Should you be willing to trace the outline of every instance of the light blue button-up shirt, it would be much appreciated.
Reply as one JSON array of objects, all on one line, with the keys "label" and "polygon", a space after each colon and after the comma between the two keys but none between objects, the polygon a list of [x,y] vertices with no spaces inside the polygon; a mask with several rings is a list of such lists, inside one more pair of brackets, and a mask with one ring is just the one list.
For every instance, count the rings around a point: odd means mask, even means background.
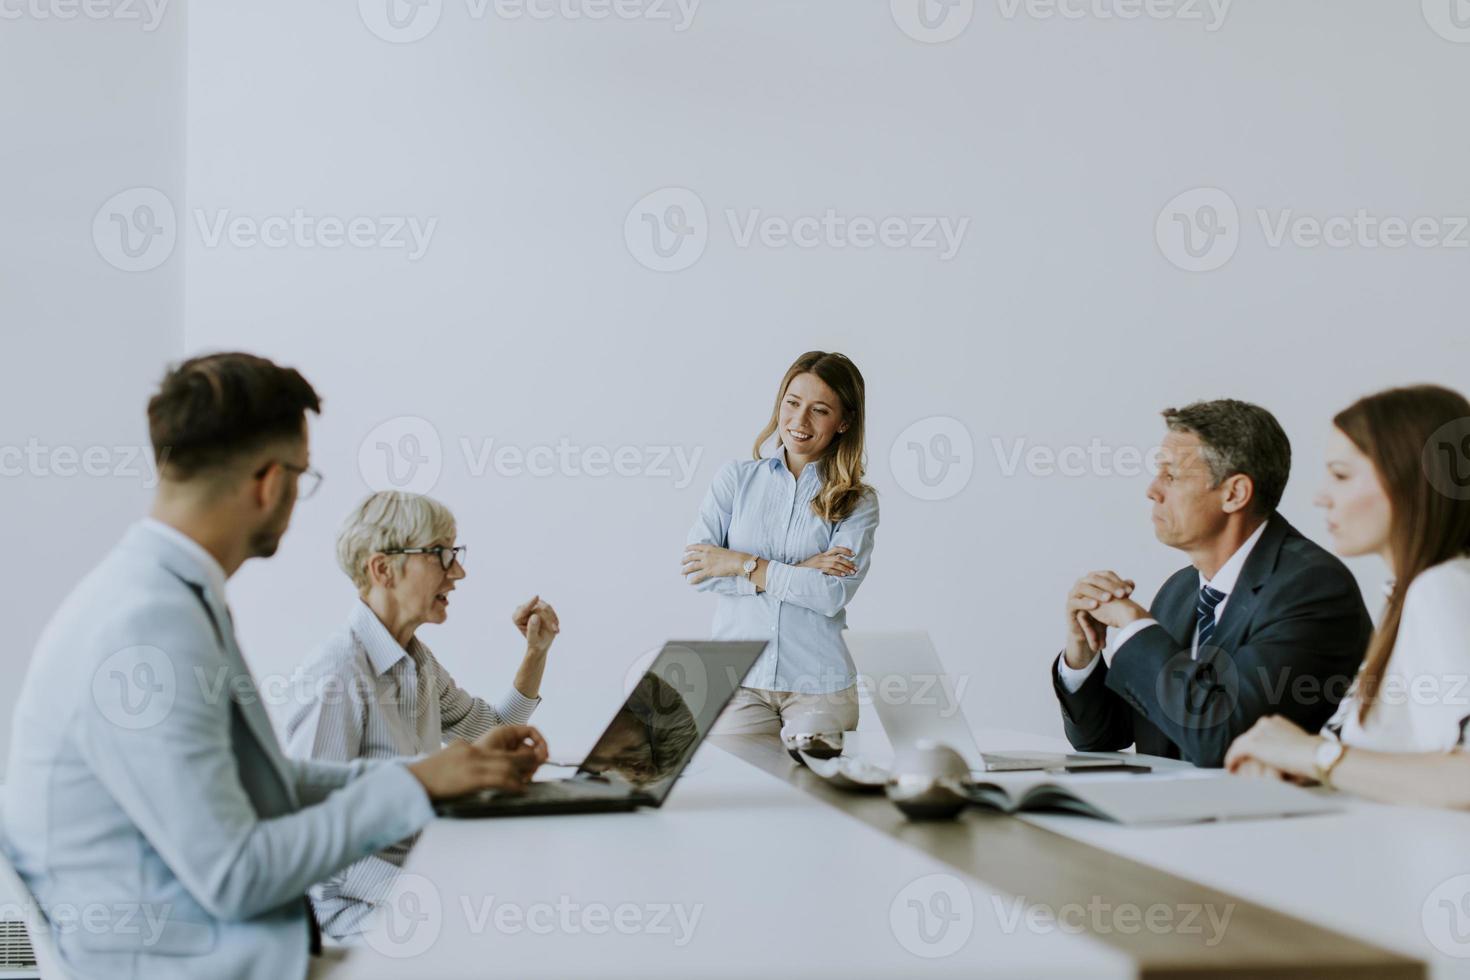
[{"label": "light blue button-up shirt", "polygon": [[[761,639],[771,643],[745,679],[744,687],[810,694],[840,691],[856,683],[854,666],[841,634],[846,625],[846,607],[868,572],[879,514],[876,496],[870,489],[847,518],[833,524],[815,515],[810,504],[822,486],[821,463],[808,464],[798,480],[788,470],[783,452],[774,458],[729,462],[718,471],[686,543],[710,544],[768,559],[765,592],[757,592],[753,583],[743,576],[710,578],[695,587],[718,595],[718,603],[712,633],[714,639]],[[831,576],[815,569],[795,567],[801,562],[837,545],[853,550],[856,570],[851,576]]]}]

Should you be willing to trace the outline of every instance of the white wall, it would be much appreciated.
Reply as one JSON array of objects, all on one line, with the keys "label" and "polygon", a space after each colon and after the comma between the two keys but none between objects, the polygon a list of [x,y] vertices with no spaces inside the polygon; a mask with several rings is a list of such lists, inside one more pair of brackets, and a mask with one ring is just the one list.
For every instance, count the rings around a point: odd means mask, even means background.
[{"label": "white wall", "polygon": [[[147,186],[182,204],[184,171],[185,31],[183,4],[145,6],[88,5],[98,16],[82,16],[77,5],[6,4],[0,29],[0,212],[0,327],[4,340],[6,378],[0,389],[0,509],[3,513],[4,592],[8,637],[0,657],[0,761],[7,757],[14,697],[40,630],[62,597],[147,506],[151,474],[144,403],[168,361],[183,350],[183,254],[160,238],[139,253],[137,264],[159,263],[147,271],[125,271],[112,262],[128,265],[111,213],[130,218],[141,197],[112,198],[121,192]],[[95,240],[92,225],[100,210],[103,224]],[[55,10],[73,12],[74,20],[57,19]]]},{"label": "white wall", "polygon": [[[1329,416],[1363,391],[1423,379],[1468,388],[1464,248],[1270,247],[1256,214],[1470,215],[1470,135],[1458,106],[1470,74],[1470,48],[1435,33],[1416,3],[1239,0],[1216,31],[1197,21],[1040,18],[981,0],[960,36],[938,45],[907,37],[885,3],[757,1],[700,5],[687,31],[654,20],[509,19],[456,0],[427,5],[434,30],[410,44],[381,40],[382,5],[197,2],[189,20],[188,349],[247,348],[301,367],[327,398],[312,452],[328,483],[299,513],[279,557],[246,567],[231,589],[247,652],[261,673],[286,672],[342,618],[352,593],[330,558],[336,524],[367,486],[358,457],[375,460],[378,423],[409,415],[423,418],[442,444],[434,492],[460,514],[472,574],[457,594],[450,624],[423,634],[469,686],[496,689],[508,681],[517,650],[506,614],[533,590],[556,603],[566,628],[553,653],[540,723],[560,745],[583,744],[607,716],[633,659],[668,636],[706,634],[713,604],[675,574],[683,537],[718,462],[747,453],[788,360],[807,348],[843,349],[865,370],[869,387],[871,477],[884,506],[873,571],[849,613],[853,628],[927,626],[953,672],[969,678],[965,702],[972,724],[1060,731],[1046,668],[1061,640],[1061,596],[1077,573],[1110,565],[1152,591],[1181,560],[1152,541],[1142,476],[1008,474],[995,447],[1151,447],[1160,437],[1159,409],[1198,397],[1239,396],[1272,407],[1293,438],[1299,461],[1283,509],[1306,533],[1321,536],[1310,502]],[[948,262],[926,249],[738,246],[724,213],[939,216],[970,221],[960,252]],[[695,478],[473,475],[459,442],[555,446],[561,438],[578,447],[667,446],[702,453]],[[210,241],[222,210],[256,223],[300,209],[312,217],[437,220],[427,251]],[[1218,186],[1240,210],[1238,251],[1217,271],[1183,272],[1155,221],[1178,193]],[[647,237],[625,243],[625,218],[643,196],[666,186],[693,189],[708,214],[706,251],[683,272],[650,271]],[[911,424],[926,444],[939,416],[958,418],[973,447],[969,485],[945,500],[919,500],[912,471],[890,467],[890,448]]]}]

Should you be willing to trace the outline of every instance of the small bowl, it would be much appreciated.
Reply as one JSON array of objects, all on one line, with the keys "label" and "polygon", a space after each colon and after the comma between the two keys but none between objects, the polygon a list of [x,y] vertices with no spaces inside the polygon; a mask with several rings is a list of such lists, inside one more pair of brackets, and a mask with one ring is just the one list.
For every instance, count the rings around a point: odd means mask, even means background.
[{"label": "small bowl", "polygon": [[826,712],[811,712],[788,719],[781,731],[781,739],[785,748],[794,760],[804,765],[803,754],[818,759],[831,759],[841,755],[843,748],[843,724],[836,716]]},{"label": "small bowl", "polygon": [[898,751],[885,790],[888,797],[910,820],[954,819],[969,803],[970,772],[964,758],[949,746],[927,740],[921,740],[912,746]]}]

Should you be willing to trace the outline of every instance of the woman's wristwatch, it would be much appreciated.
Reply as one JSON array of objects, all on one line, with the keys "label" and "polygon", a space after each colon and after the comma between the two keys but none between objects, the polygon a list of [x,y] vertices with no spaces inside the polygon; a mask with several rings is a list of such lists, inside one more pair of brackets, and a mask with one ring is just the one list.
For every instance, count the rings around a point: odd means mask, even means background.
[{"label": "woman's wristwatch", "polygon": [[1340,741],[1323,737],[1319,739],[1319,743],[1314,755],[1314,765],[1318,781],[1324,786],[1330,789],[1335,789],[1331,778],[1333,772],[1343,759],[1348,747]]},{"label": "woman's wristwatch", "polygon": [[758,558],[755,556],[750,556],[742,565],[742,571],[743,577],[749,580],[756,569],[758,565]]}]

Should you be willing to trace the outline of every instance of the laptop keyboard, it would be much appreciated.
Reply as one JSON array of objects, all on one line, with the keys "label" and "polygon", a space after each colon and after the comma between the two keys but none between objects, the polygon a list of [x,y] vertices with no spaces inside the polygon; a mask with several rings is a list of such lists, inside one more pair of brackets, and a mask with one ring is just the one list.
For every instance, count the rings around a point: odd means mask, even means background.
[{"label": "laptop keyboard", "polygon": [[513,804],[517,801],[533,802],[566,801],[597,799],[624,799],[630,794],[627,788],[593,780],[575,779],[532,782],[522,794],[496,793],[491,797],[499,803]]}]

